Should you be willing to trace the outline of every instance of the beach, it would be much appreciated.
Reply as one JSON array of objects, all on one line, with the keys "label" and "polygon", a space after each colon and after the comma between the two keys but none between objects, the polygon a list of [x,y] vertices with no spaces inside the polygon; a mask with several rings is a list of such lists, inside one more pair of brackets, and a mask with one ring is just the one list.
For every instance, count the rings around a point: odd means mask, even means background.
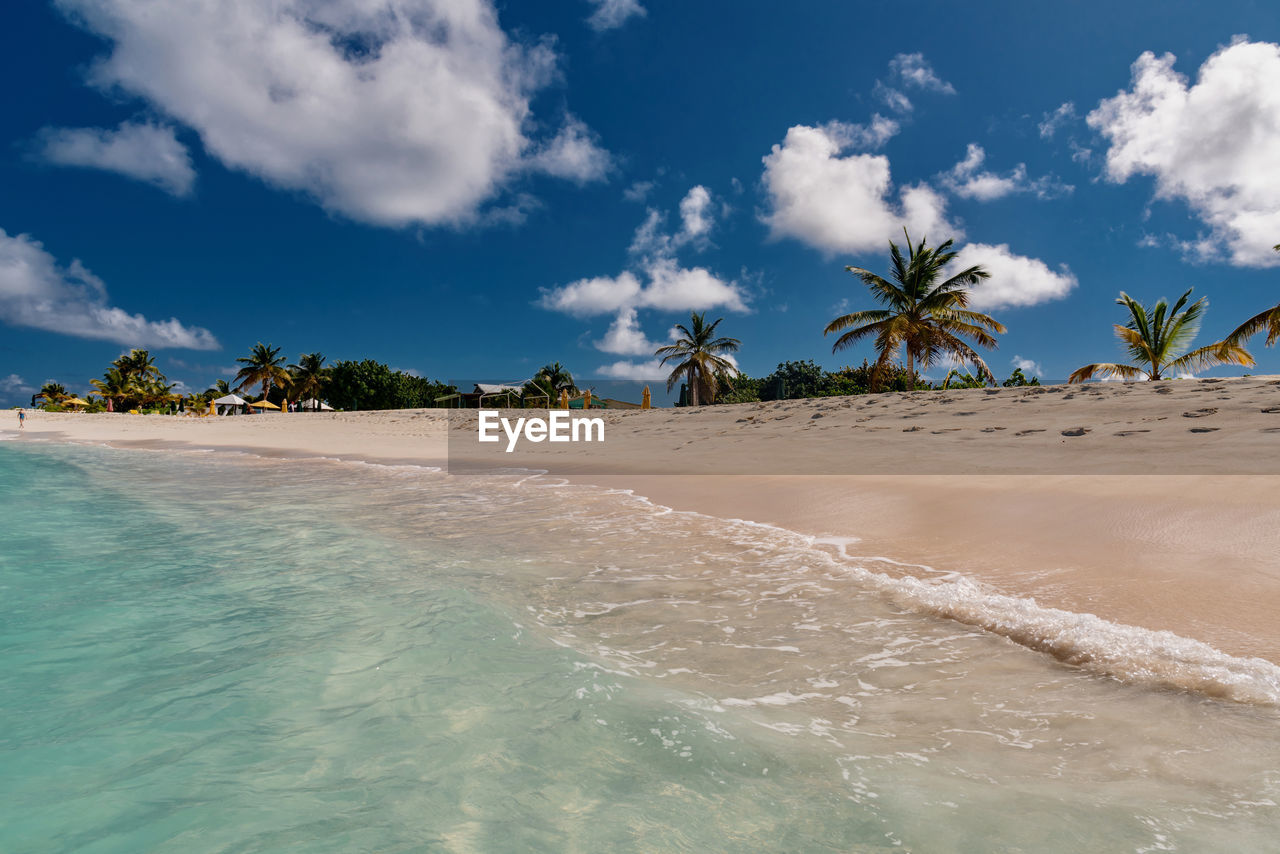
[{"label": "beach", "polygon": [[[932,577],[964,576],[1010,598],[1033,599],[1038,605],[1198,640],[1233,656],[1256,656],[1280,664],[1280,567],[1273,560],[1280,542],[1280,386],[1274,377],[1030,388],[950,390],[667,410],[604,412],[608,439],[600,445],[540,446],[496,461],[548,472],[545,477],[627,490],[670,508],[771,525],[838,543],[857,555],[887,558],[885,572]],[[280,458],[321,458],[482,470],[494,457],[474,452],[475,412],[419,410],[210,418],[34,413],[21,439],[100,443],[122,448],[239,450]]]},{"label": "beach", "polygon": [[[426,847],[452,852],[740,850],[969,852],[1107,850],[1266,850],[1274,833],[1280,674],[1275,613],[1275,475],[1243,475],[1244,454],[1227,473],[1107,474],[1097,459],[1122,459],[1125,424],[1102,430],[1124,400],[1128,419],[1183,426],[1183,396],[1214,388],[1223,451],[1265,429],[1264,381],[1081,393],[1037,412],[1014,390],[805,401],[605,414],[605,443],[542,454],[542,475],[475,448],[476,412],[398,411],[201,418],[33,413],[24,431],[0,434],[0,581],[10,613],[0,633],[0,715],[14,773],[0,781],[0,834],[7,850],[347,850]],[[721,465],[856,452],[860,460],[955,464],[958,453],[982,473],[773,473],[653,473],[716,463],[715,447],[727,448]],[[1017,451],[1013,423],[1084,425],[1100,445],[1088,474],[1060,474],[1062,443]],[[1206,436],[1167,428],[1143,464]],[[972,441],[947,428],[951,408],[982,413]],[[852,431],[880,419],[914,422],[925,430]],[[1019,473],[1002,473],[1001,450],[1012,446]]]}]

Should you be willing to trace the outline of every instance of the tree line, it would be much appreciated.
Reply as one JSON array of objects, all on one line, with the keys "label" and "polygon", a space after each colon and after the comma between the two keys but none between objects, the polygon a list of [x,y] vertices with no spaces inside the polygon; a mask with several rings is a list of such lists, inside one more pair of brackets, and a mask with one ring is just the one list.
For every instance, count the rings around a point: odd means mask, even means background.
[{"label": "tree line", "polygon": [[[947,275],[946,267],[956,256],[951,239],[933,249],[923,240],[914,245],[906,233],[906,255],[890,240],[890,270],[887,278],[862,267],[846,266],[846,270],[860,279],[879,306],[837,316],[824,328],[824,336],[839,333],[833,353],[870,339],[877,354],[876,362],[828,373],[811,362],[784,362],[768,377],[754,379],[742,374],[728,356],[740,348],[738,339],[716,335],[722,318],[708,324],[705,314],[692,314],[690,326],[677,325],[678,340],[654,352],[664,366],[675,363],[667,380],[668,392],[681,382],[687,388],[690,405],[931,388],[917,373],[943,362],[953,364],[940,388],[996,386],[997,380],[975,347],[995,349],[1006,327],[994,318],[969,308],[971,290],[991,275],[978,264]],[[1171,307],[1165,298],[1147,306],[1122,291],[1116,302],[1129,313],[1125,323],[1113,326],[1131,362],[1094,362],[1071,373],[1070,384],[1103,378],[1156,380],[1222,365],[1254,366],[1255,361],[1243,344],[1265,330],[1268,348],[1280,338],[1280,305],[1264,309],[1217,342],[1192,348],[1209,301],[1206,296],[1191,302],[1191,287]],[[1006,386],[1040,384],[1018,369],[1002,384]]]}]

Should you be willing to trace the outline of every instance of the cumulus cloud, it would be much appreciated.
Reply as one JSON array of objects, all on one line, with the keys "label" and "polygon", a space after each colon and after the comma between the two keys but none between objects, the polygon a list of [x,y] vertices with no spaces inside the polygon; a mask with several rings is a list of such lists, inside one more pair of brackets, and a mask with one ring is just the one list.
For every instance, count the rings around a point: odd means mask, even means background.
[{"label": "cumulus cloud", "polygon": [[921,53],[897,54],[889,63],[889,76],[887,80],[876,81],[875,94],[893,110],[900,113],[910,112],[913,108],[913,104],[903,90],[911,88],[944,94],[956,94],[953,86],[939,77]]},{"label": "cumulus cloud", "polygon": [[603,31],[620,27],[632,17],[644,17],[648,11],[636,0],[588,0],[596,9],[587,19],[588,25],[597,31]]},{"label": "cumulus cloud", "polygon": [[176,196],[186,196],[191,192],[196,176],[186,147],[177,140],[173,128],[149,123],[124,122],[115,130],[84,128],[44,128],[38,136],[39,156],[48,162],[65,166],[94,168],[112,171],[153,184]]},{"label": "cumulus cloud", "polygon": [[30,395],[35,393],[36,388],[25,381],[20,375],[10,373],[7,377],[0,378],[0,394],[8,396],[11,395]]},{"label": "cumulus cloud", "polygon": [[533,45],[514,44],[502,30],[490,0],[275,0],[269,3],[155,3],[148,0],[56,0],[68,16],[111,44],[109,52],[93,68],[90,81],[105,90],[138,96],[157,112],[196,131],[206,152],[230,168],[247,172],[274,186],[305,193],[330,210],[361,221],[388,226],[454,224],[478,221],[481,209],[518,175],[539,172],[583,182],[601,177],[607,157],[579,122],[569,117],[564,128],[543,144],[525,134],[536,125],[530,109],[531,97],[555,78],[555,55],[546,42]]},{"label": "cumulus cloud", "polygon": [[657,184],[653,181],[636,181],[623,191],[623,196],[624,200],[631,202],[641,203],[645,202],[649,194]]},{"label": "cumulus cloud", "polygon": [[24,234],[10,236],[0,228],[0,320],[15,326],[23,326],[90,339],[111,341],[130,347],[159,348],[216,349],[220,346],[212,333],[202,328],[185,326],[175,318],[162,321],[150,321],[140,314],[131,314],[109,304],[105,284],[76,259],[68,267],[61,267],[39,242]]},{"label": "cumulus cloud", "polygon": [[647,338],[639,326],[636,308],[627,306],[621,310],[604,337],[595,343],[597,349],[607,353],[632,356],[651,356],[659,345]]},{"label": "cumulus cloud", "polygon": [[979,265],[992,275],[971,290],[970,306],[977,310],[983,310],[1031,306],[1065,297],[1077,286],[1078,280],[1066,265],[1061,265],[1056,272],[1041,260],[1012,253],[1007,244],[992,245],[976,243],[963,246],[948,268],[951,272]]},{"label": "cumulus cloud", "polygon": [[1024,358],[1019,355],[1015,355],[1011,361],[1014,368],[1022,370],[1028,378],[1035,376],[1043,376],[1043,370],[1039,363],[1030,359]]},{"label": "cumulus cloud", "polygon": [[583,183],[605,179],[612,166],[612,158],[606,151],[598,146],[595,134],[579,119],[569,116],[561,130],[548,144],[530,157],[529,162],[533,167],[550,175]]},{"label": "cumulus cloud", "polygon": [[[630,258],[629,268],[614,276],[599,276],[580,279],[562,286],[540,289],[539,306],[583,318],[612,314],[615,318],[604,336],[593,344],[602,352],[633,356],[651,355],[659,345],[647,338],[640,326],[638,312],[642,309],[670,312],[704,311],[717,308],[733,311],[747,311],[744,288],[735,281],[724,279],[702,266],[684,267],[676,258],[680,248],[704,242],[712,225],[711,212],[713,202],[710,192],[700,185],[693,187],[680,203],[681,227],[674,235],[665,231],[666,215],[651,208],[636,232],[628,251]],[[605,377],[648,378],[654,374],[633,374],[638,369],[632,362],[620,361],[599,369]]]},{"label": "cumulus cloud", "polygon": [[888,239],[900,235],[904,226],[918,237],[931,237],[935,242],[962,235],[961,229],[947,220],[943,196],[925,185],[902,187],[894,200],[888,157],[859,152],[841,156],[848,139],[832,126],[818,127],[798,125],[789,129],[781,145],[773,145],[771,153],[765,156],[762,181],[770,209],[763,215],[773,237],[792,237],[826,252],[854,252],[883,248]]},{"label": "cumulus cloud", "polygon": [[1054,176],[1045,176],[1033,180],[1029,179],[1025,164],[1019,163],[1007,173],[999,174],[982,169],[986,155],[984,149],[976,143],[970,143],[967,148],[966,156],[949,171],[941,176],[942,183],[958,196],[979,201],[990,201],[1015,193],[1032,193],[1041,199],[1057,197],[1072,192],[1074,188],[1059,181]]},{"label": "cumulus cloud", "polygon": [[1073,102],[1069,101],[1064,103],[1051,113],[1045,113],[1042,120],[1038,125],[1039,136],[1044,139],[1052,139],[1057,131],[1067,124],[1077,120],[1078,116]]},{"label": "cumulus cloud", "polygon": [[671,371],[671,367],[663,367],[657,359],[641,362],[634,362],[627,360],[622,360],[600,366],[596,371],[601,377],[637,381],[665,379]]},{"label": "cumulus cloud", "polygon": [[736,282],[722,279],[704,267],[684,268],[672,257],[641,258],[637,275],[628,269],[615,276],[584,278],[560,287],[542,288],[538,303],[541,307],[581,317],[612,313],[629,308],[650,308],[668,311],[701,311],[716,308],[738,311],[746,311],[744,296]]},{"label": "cumulus cloud", "polygon": [[1203,258],[1225,257],[1238,266],[1274,266],[1280,259],[1272,249],[1280,234],[1280,100],[1280,44],[1250,42],[1242,38],[1218,50],[1202,64],[1194,85],[1174,70],[1175,56],[1144,53],[1133,63],[1130,88],[1102,101],[1087,117],[1088,125],[1107,139],[1106,177],[1119,184],[1138,174],[1155,178],[1157,199],[1182,199],[1209,229],[1202,239],[1188,243]]},{"label": "cumulus cloud", "polygon": [[690,240],[704,238],[712,228],[714,214],[710,211],[712,199],[709,190],[701,185],[695,185],[679,203],[682,226],[681,234]]}]

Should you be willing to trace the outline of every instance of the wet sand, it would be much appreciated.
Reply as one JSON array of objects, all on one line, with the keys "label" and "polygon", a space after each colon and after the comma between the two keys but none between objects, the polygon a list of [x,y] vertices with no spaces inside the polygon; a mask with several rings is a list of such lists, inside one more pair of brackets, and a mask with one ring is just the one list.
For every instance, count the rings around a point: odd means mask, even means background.
[{"label": "wet sand", "polygon": [[[541,468],[579,482],[629,489],[673,508],[772,524],[819,537],[854,538],[847,552],[968,575],[1005,594],[1035,598],[1037,603],[1202,640],[1232,655],[1256,655],[1280,663],[1280,407],[1280,383],[1270,377],[1240,380],[1091,385],[1082,387],[924,392],[702,408],[604,413],[609,440],[601,447],[540,445],[536,453],[497,457],[474,446],[475,414],[437,411],[266,415],[218,419],[33,413],[22,439],[100,442],[122,447],[243,449],[275,456],[326,457],[424,465],[501,462]],[[929,572],[906,565],[903,575]]]}]

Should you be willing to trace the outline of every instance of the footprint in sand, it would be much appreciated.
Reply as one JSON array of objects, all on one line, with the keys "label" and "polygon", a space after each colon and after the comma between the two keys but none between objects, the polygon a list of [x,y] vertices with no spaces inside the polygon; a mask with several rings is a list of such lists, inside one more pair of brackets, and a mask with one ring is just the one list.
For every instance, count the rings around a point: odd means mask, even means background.
[{"label": "footprint in sand", "polygon": [[940,434],[950,432],[955,432],[960,430],[962,428],[943,428],[931,431],[932,434]]},{"label": "footprint in sand", "polygon": [[1280,427],[1269,427],[1265,428],[1260,428],[1259,432],[1268,433],[1280,433]]},{"label": "footprint in sand", "polygon": [[1260,410],[1262,413],[1266,413],[1271,414],[1280,413],[1280,407],[1267,407]]},{"label": "footprint in sand", "polygon": [[960,411],[952,414],[958,416],[970,416],[978,414],[976,411]]},{"label": "footprint in sand", "polygon": [[1194,433],[1204,433],[1213,432],[1218,430],[1221,428],[1213,427],[1194,427],[1189,429],[1189,432]]},{"label": "footprint in sand", "polygon": [[1015,432],[1015,436],[1019,437],[1029,435],[1035,433],[1045,432],[1045,429],[1035,428]]},{"label": "footprint in sand", "polygon": [[902,432],[916,432],[924,429],[918,425],[907,428],[903,428]]},{"label": "footprint in sand", "polygon": [[1147,429],[1133,429],[1131,430],[1125,430],[1117,432],[1113,435],[1121,437],[1144,433],[1152,432]]},{"label": "footprint in sand", "polygon": [[1076,427],[1061,431],[1061,436],[1072,437],[1076,437],[1083,436],[1092,431],[1088,428],[1082,426],[1080,427]]},{"label": "footprint in sand", "polygon": [[1155,393],[1160,394],[1169,394],[1173,392],[1173,389],[1169,387],[1160,387],[1155,390]]},{"label": "footprint in sand", "polygon": [[1214,407],[1209,407],[1181,413],[1183,417],[1194,418],[1204,417],[1217,414],[1218,409]]},{"label": "footprint in sand", "polygon": [[1006,430],[1006,427],[998,426],[989,426],[981,429],[981,432],[988,433]]}]

